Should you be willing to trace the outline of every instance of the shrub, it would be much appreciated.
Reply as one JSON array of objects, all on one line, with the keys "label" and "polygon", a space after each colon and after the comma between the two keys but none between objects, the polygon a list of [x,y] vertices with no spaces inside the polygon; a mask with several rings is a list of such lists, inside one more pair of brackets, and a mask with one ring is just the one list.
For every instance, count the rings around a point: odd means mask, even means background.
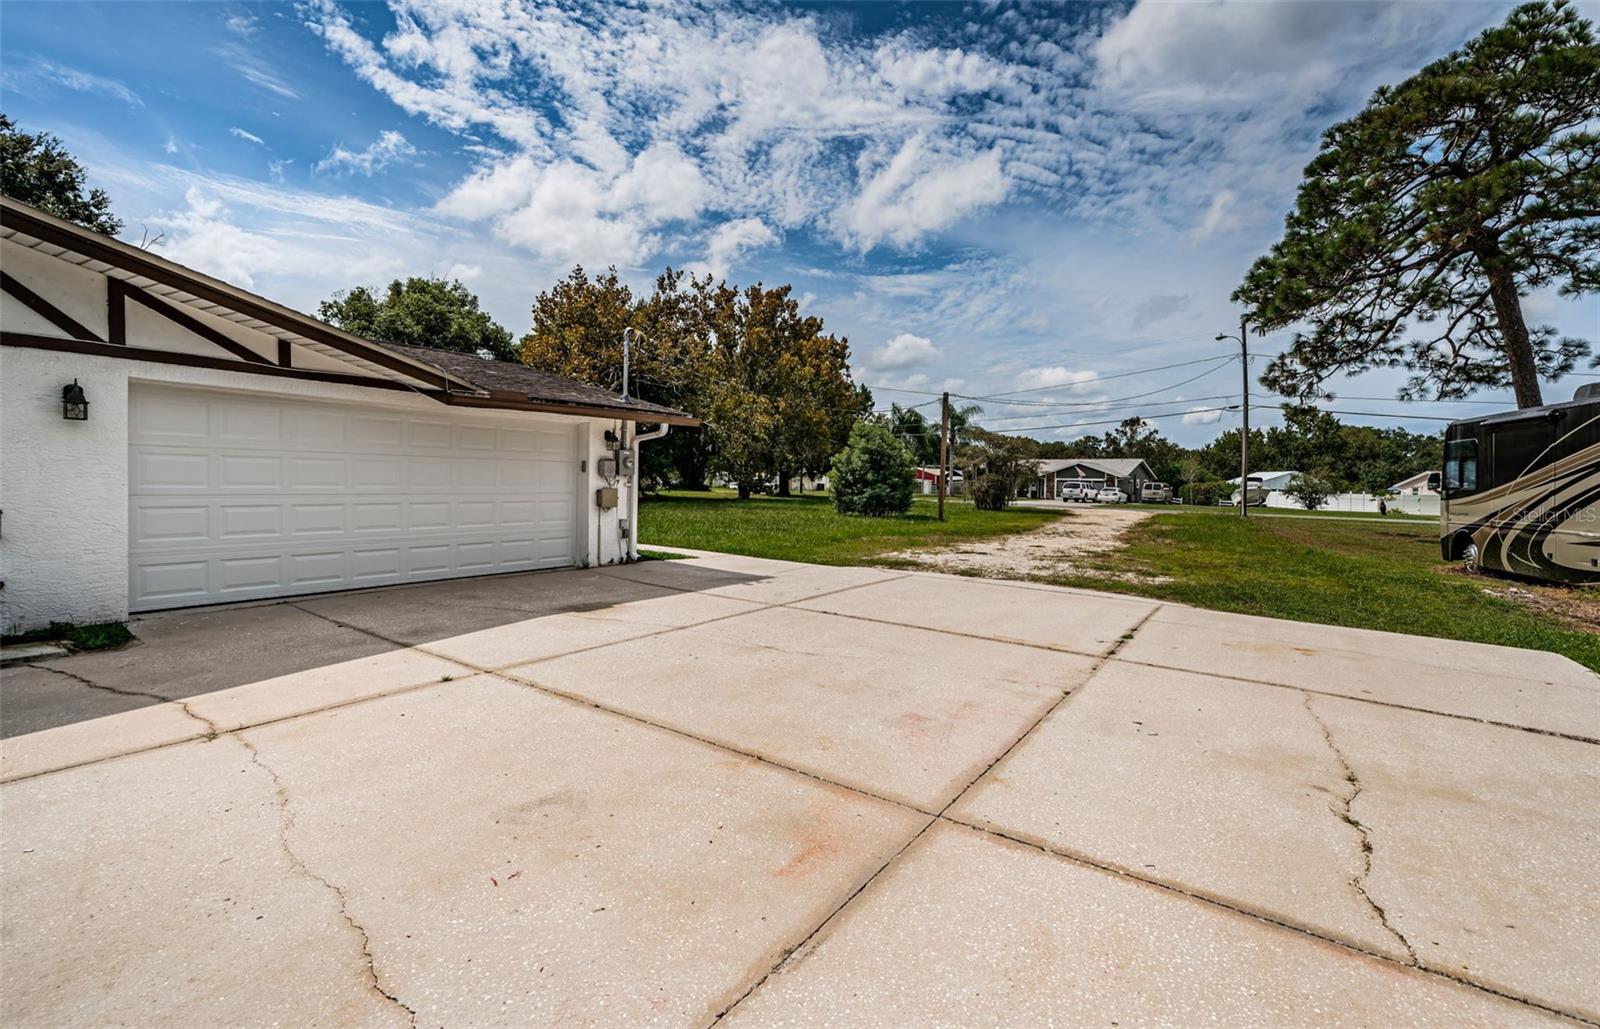
[{"label": "shrub", "polygon": [[1284,492],[1301,503],[1307,511],[1315,511],[1321,508],[1336,490],[1335,485],[1326,478],[1316,473],[1299,473],[1289,480]]},{"label": "shrub", "polygon": [[1237,487],[1223,480],[1188,483],[1180,489],[1180,496],[1186,504],[1209,506],[1216,504],[1220,500],[1228,500]]},{"label": "shrub", "polygon": [[830,477],[834,504],[838,512],[878,517],[904,514],[910,509],[915,480],[914,458],[886,427],[875,422],[859,421],[853,426],[846,446],[832,458]]},{"label": "shrub", "polygon": [[970,486],[969,493],[976,509],[998,511],[1006,508],[1015,490],[1013,481],[1007,476],[991,473],[983,473],[976,477]]}]

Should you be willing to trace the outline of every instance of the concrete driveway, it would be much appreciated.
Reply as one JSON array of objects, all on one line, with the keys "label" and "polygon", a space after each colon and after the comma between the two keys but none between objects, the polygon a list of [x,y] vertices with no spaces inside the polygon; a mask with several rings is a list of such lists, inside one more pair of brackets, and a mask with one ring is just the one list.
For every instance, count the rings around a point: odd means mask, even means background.
[{"label": "concrete driveway", "polygon": [[1211,613],[1153,602],[1021,584],[709,555],[612,569],[509,576],[140,620],[137,646],[6,670],[0,680],[3,949],[0,1019],[5,1025],[565,1025],[1386,1024],[1493,1025],[1600,1020],[1600,678],[1549,654]]}]

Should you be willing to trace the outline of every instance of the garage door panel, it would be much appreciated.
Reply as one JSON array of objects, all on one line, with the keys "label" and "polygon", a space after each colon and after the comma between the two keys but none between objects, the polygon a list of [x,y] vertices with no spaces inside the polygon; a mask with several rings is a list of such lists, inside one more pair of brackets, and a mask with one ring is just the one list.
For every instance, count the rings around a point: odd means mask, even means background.
[{"label": "garage door panel", "polygon": [[225,491],[243,491],[280,490],[286,487],[284,472],[285,459],[279,455],[262,454],[222,453],[215,457],[216,477],[215,488]]},{"label": "garage door panel", "polygon": [[281,504],[218,504],[216,508],[218,528],[217,539],[224,541],[243,539],[277,538],[283,534],[283,509]]},{"label": "garage door panel", "polygon": [[573,562],[578,534],[575,430],[476,425],[485,415],[468,411],[411,423],[405,416],[347,411],[332,405],[135,384],[130,397],[130,606],[140,610],[493,572],[567,566]]}]

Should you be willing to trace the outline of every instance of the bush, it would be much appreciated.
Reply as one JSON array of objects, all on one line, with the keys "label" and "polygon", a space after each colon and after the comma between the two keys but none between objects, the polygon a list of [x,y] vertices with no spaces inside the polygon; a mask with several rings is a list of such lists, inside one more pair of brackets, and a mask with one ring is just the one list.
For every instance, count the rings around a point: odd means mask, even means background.
[{"label": "bush", "polygon": [[1233,484],[1221,480],[1189,483],[1180,488],[1179,494],[1184,503],[1203,506],[1211,506],[1222,500],[1229,500],[1236,488]]},{"label": "bush", "polygon": [[1013,481],[1004,475],[989,473],[980,474],[972,483],[969,492],[975,507],[981,510],[999,511],[1006,508],[1014,491]]},{"label": "bush", "polygon": [[842,513],[879,517],[903,514],[910,510],[915,480],[914,458],[886,427],[875,422],[860,421],[852,428],[848,443],[831,461],[830,480],[835,508]]},{"label": "bush", "polygon": [[1336,490],[1336,485],[1326,478],[1315,473],[1300,473],[1291,478],[1286,485],[1285,493],[1298,501],[1309,511],[1315,511],[1321,508]]}]

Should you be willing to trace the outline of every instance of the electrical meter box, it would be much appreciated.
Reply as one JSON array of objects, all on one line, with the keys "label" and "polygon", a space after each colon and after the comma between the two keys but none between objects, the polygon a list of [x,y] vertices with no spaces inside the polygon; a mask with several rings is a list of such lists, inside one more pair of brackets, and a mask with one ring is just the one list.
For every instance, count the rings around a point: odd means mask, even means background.
[{"label": "electrical meter box", "polygon": [[618,506],[618,490],[614,487],[603,487],[596,490],[596,506],[602,510],[612,510]]},{"label": "electrical meter box", "polygon": [[620,449],[615,452],[615,462],[621,476],[625,478],[631,478],[634,470],[634,452],[630,449]]}]

